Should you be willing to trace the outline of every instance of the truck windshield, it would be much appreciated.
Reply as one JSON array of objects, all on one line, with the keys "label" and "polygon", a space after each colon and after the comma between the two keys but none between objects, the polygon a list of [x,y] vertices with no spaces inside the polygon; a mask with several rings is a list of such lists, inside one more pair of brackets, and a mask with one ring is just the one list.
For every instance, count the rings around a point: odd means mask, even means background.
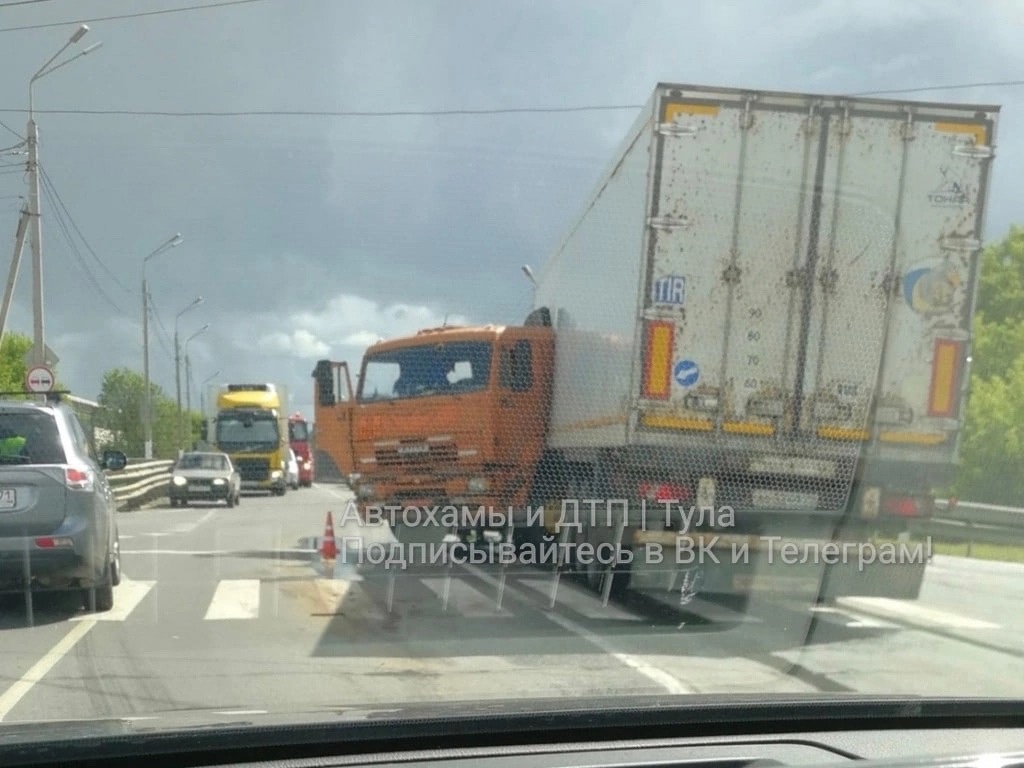
[{"label": "truck windshield", "polygon": [[279,439],[278,424],[272,415],[244,415],[222,414],[218,417],[216,432],[218,445],[222,450],[245,451],[271,451],[277,448]]},{"label": "truck windshield", "polygon": [[398,399],[450,393],[464,393],[485,389],[489,383],[492,352],[492,345],[488,342],[455,342],[444,344],[432,343],[406,347],[368,356],[365,361],[358,399],[363,402],[385,399]]},{"label": "truck windshield", "polygon": [[308,429],[306,422],[299,421],[301,422],[289,422],[290,441],[294,442],[298,441],[305,442],[309,440]]}]

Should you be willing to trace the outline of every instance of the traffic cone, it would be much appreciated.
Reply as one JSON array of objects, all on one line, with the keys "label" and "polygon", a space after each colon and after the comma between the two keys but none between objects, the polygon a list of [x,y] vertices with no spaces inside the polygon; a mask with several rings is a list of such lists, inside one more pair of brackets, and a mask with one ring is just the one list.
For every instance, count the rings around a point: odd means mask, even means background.
[{"label": "traffic cone", "polygon": [[332,515],[328,510],[325,526],[324,534],[321,544],[320,553],[323,560],[335,560],[337,555],[337,550],[334,533]]}]

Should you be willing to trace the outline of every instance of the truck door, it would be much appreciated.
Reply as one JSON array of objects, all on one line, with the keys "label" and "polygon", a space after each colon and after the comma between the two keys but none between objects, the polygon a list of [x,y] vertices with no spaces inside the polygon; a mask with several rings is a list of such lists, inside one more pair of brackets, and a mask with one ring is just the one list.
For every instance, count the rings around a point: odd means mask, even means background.
[{"label": "truck door", "polygon": [[314,465],[318,480],[344,480],[354,472],[353,421],[355,402],[351,380],[347,363],[322,360],[317,363],[312,375],[315,380],[314,402],[315,422],[317,427],[316,453]]},{"label": "truck door", "polygon": [[669,400],[681,428],[766,439],[806,437],[855,442],[865,440],[868,414],[884,349],[896,245],[894,214],[900,207],[901,167],[907,151],[899,114],[858,114],[831,106],[730,96],[711,101],[664,102],[657,144],[661,166],[673,169],[658,182],[652,199],[648,296],[646,310],[648,354],[666,370],[645,393],[647,398]]}]

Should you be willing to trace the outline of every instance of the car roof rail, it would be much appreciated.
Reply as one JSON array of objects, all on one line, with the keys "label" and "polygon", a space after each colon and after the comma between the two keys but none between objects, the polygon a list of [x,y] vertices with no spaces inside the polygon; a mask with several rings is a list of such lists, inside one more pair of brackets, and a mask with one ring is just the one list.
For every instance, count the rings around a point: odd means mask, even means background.
[{"label": "car roof rail", "polygon": [[22,390],[0,391],[0,397],[23,396],[34,398],[45,398],[46,402],[51,403],[58,403],[63,402],[63,397],[73,398],[74,397],[69,390],[55,390],[48,392],[35,392],[23,389]]}]

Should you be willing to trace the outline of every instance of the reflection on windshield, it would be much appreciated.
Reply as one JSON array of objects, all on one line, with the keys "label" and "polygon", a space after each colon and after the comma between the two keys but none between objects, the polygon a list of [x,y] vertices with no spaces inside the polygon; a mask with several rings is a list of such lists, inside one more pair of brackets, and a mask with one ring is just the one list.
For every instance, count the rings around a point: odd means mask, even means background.
[{"label": "reflection on windshield", "polygon": [[447,393],[464,393],[485,389],[489,380],[492,350],[491,344],[486,342],[458,342],[441,345],[435,344],[415,346],[392,350],[367,357],[360,389],[359,401],[416,397]]},{"label": "reflection on windshield", "polygon": [[219,447],[223,449],[246,450],[272,450],[277,447],[279,436],[277,422],[271,418],[249,418],[230,416],[221,416],[217,422],[217,442]]},{"label": "reflection on windshield", "polygon": [[213,454],[184,454],[178,464],[179,469],[193,469],[222,470],[226,469],[226,462],[225,457]]}]

